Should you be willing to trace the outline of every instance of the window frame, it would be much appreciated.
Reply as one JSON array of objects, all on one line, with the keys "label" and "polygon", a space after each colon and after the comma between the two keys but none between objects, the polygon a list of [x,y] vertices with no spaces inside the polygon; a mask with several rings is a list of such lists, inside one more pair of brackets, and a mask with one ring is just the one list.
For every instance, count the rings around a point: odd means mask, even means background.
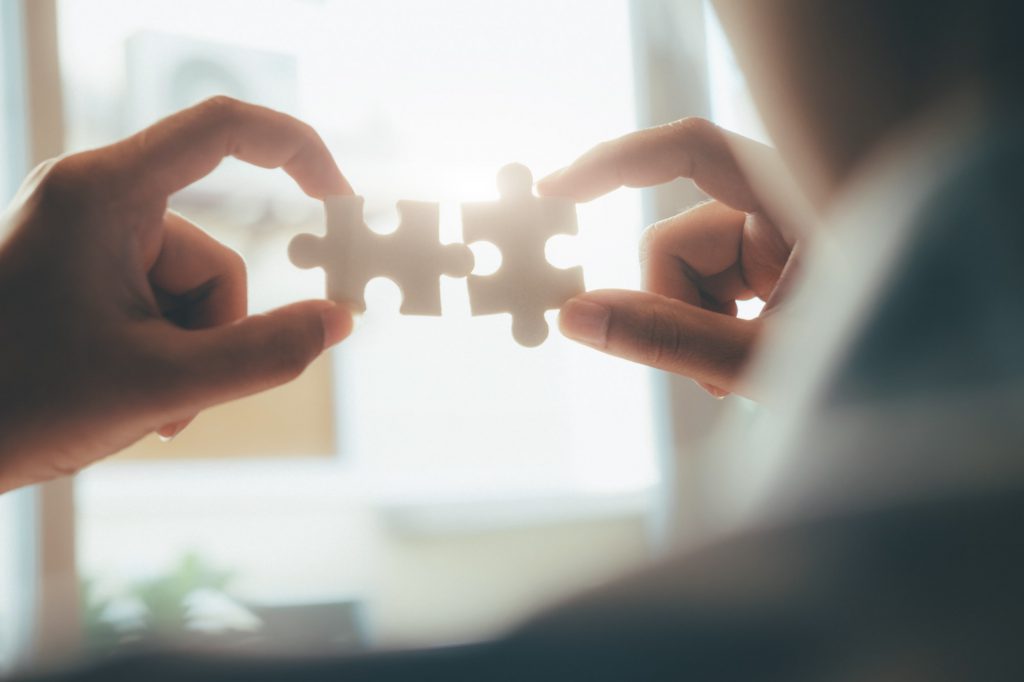
[{"label": "window frame", "polygon": [[[15,552],[26,559],[20,562],[21,597],[30,615],[20,632],[25,637],[16,654],[18,667],[68,660],[80,652],[81,638],[78,609],[67,606],[79,604],[75,544],[76,531],[74,481],[69,477],[20,491],[19,522],[25,533]],[[631,14],[638,121],[640,128],[692,115],[710,116],[704,0],[631,0]],[[24,140],[23,168],[14,168],[13,182],[29,168],[64,151],[64,123],[57,35],[57,0],[2,0],[4,14],[16,17],[24,39],[5,34],[3,44],[16,59],[4,61],[21,89],[24,105],[21,119],[9,122],[21,130],[9,139]],[[723,405],[709,399],[689,380],[656,372],[652,383],[662,408],[657,416],[660,486],[650,518],[651,539],[656,548],[670,546],[669,538],[695,536],[700,516],[699,476],[690,469],[696,465],[687,455],[695,450]],[[704,198],[690,183],[678,182],[644,191],[642,209],[648,223]],[[5,31],[12,33],[11,22],[4,22]]]},{"label": "window frame", "polygon": [[[15,512],[19,533],[15,552],[18,556],[15,575],[20,587],[15,634],[17,641],[12,656],[13,668],[33,667],[37,664],[69,660],[79,651],[81,639],[78,614],[78,585],[75,556],[74,480],[69,477],[38,485],[16,492]],[[57,48],[56,0],[7,0],[4,4],[4,36],[7,91],[21,106],[11,105],[20,114],[9,120],[9,139],[22,141],[12,157],[13,182],[17,183],[30,168],[63,152],[63,108]]]},{"label": "window frame", "polygon": [[[712,112],[706,17],[710,9],[706,0],[631,0],[637,91],[638,128],[649,127],[692,116],[712,119]],[[706,492],[701,483],[705,476],[699,454],[705,441],[722,413],[735,398],[714,401],[690,379],[664,372],[654,371],[653,383],[657,396],[656,405],[662,405],[658,419],[660,484],[651,519],[652,539],[656,550],[663,553],[701,537],[706,529],[702,520],[706,506]],[[677,181],[644,190],[642,207],[645,223],[651,224],[705,200],[706,196],[691,181]]]}]

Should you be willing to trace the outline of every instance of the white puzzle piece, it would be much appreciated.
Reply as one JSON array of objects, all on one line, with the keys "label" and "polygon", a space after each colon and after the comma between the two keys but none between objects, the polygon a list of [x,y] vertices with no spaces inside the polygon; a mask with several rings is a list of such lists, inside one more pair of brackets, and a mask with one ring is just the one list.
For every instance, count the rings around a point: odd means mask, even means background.
[{"label": "white puzzle piece", "polygon": [[462,203],[462,226],[465,242],[488,241],[498,247],[502,254],[502,264],[496,272],[487,276],[470,275],[467,281],[472,315],[485,315],[507,312],[512,314],[512,335],[523,346],[531,347],[541,344],[548,336],[548,326],[544,316],[545,311],[560,308],[566,300],[584,291],[583,271],[580,267],[564,269],[554,267],[546,260],[545,249],[548,239],[559,234],[575,235],[578,230],[575,205],[570,199],[536,197],[532,191],[533,178],[530,170],[521,164],[509,164],[500,170],[497,177],[500,201]]},{"label": "white puzzle piece", "polygon": [[385,277],[395,282],[401,290],[403,298],[400,313],[412,315],[441,315],[441,306],[439,277],[443,274],[455,277],[467,276],[473,267],[473,254],[464,244],[440,244],[438,203],[399,200],[396,206],[401,219],[398,229],[391,234],[381,235],[370,230],[363,220],[363,198],[358,196],[330,196],[325,200],[326,218],[326,236],[300,234],[289,245],[289,257],[300,268],[322,267],[325,271],[328,299],[349,305],[360,313],[366,309],[364,290],[368,281],[376,277]]}]

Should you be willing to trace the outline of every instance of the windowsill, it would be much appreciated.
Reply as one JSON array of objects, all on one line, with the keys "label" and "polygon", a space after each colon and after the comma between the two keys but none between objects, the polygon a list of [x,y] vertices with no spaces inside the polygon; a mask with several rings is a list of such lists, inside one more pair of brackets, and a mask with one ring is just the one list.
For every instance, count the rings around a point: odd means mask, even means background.
[{"label": "windowsill", "polygon": [[430,536],[466,534],[554,524],[645,517],[650,509],[652,496],[650,487],[631,491],[567,490],[560,494],[548,493],[541,495],[527,493],[484,496],[425,495],[417,499],[384,502],[377,507],[383,521],[394,531],[403,535]]},{"label": "windowsill", "polygon": [[265,513],[269,508],[278,513],[312,510],[343,513],[346,508],[359,507],[373,512],[391,531],[405,535],[430,536],[485,532],[554,524],[643,517],[650,511],[654,490],[649,484],[596,487],[567,481],[542,486],[518,483],[483,486],[471,479],[457,482],[445,476],[412,480],[363,472],[332,460],[291,458],[282,460],[149,462],[129,461],[106,463],[79,475],[76,491],[81,509],[116,515],[145,513],[148,508],[193,517],[228,511],[235,513]]}]

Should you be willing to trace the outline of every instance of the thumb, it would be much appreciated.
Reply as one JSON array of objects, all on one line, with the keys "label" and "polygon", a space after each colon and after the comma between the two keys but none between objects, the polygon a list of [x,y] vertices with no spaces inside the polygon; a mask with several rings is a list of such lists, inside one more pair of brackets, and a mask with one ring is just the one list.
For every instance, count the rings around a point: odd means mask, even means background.
[{"label": "thumb", "polygon": [[749,356],[760,327],[758,320],[743,320],[652,293],[623,290],[600,290],[583,294],[569,300],[560,311],[559,324],[562,333],[568,337],[613,355],[692,378],[728,391],[735,391],[739,376]]},{"label": "thumb", "polygon": [[307,301],[293,304],[262,314],[248,316],[230,324],[198,331],[187,332],[182,361],[185,366],[182,378],[185,401],[194,407],[199,408],[258,392],[287,382],[297,377],[323,350],[340,342],[351,332],[353,324],[352,313],[346,308],[327,301]]}]

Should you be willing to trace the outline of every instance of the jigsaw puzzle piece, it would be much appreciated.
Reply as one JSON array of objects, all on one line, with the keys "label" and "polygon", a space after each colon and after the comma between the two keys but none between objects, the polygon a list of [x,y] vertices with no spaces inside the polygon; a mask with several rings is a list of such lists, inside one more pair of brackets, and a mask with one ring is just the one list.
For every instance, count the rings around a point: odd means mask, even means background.
[{"label": "jigsaw puzzle piece", "polygon": [[441,315],[441,305],[439,276],[466,277],[472,269],[474,260],[472,252],[464,244],[441,244],[439,240],[439,219],[438,204],[429,202],[407,201],[398,201],[397,208],[401,219],[398,231],[384,237],[391,242],[391,246],[377,252],[387,255],[388,262],[379,264],[381,272],[398,284],[404,294],[400,312],[409,315]]},{"label": "jigsaw puzzle piece", "polygon": [[377,277],[388,277],[402,290],[403,301],[399,312],[414,315],[441,315],[439,276],[443,274],[459,277],[467,275],[473,267],[472,252],[463,244],[442,245],[439,241],[439,219],[438,204],[429,202],[402,201],[397,204],[401,220],[397,231],[383,236],[369,229],[363,218],[363,198],[355,196],[330,196],[325,201],[327,230],[325,236],[299,235],[292,240],[289,249],[290,258],[295,265],[305,268],[321,267],[326,271],[327,297],[336,302],[344,303],[361,313],[366,307],[364,292],[367,282]]},{"label": "jigsaw puzzle piece", "polygon": [[364,288],[369,279],[362,270],[358,254],[365,247],[360,241],[360,235],[371,232],[363,219],[364,198],[359,196],[330,196],[325,199],[326,233],[323,237],[310,234],[303,234],[295,236],[289,246],[289,259],[298,267],[308,269],[320,266],[325,271],[327,299],[348,305],[356,312],[365,312]]},{"label": "jigsaw puzzle piece", "polygon": [[467,282],[472,315],[485,315],[503,313],[512,313],[512,337],[521,345],[528,347],[538,346],[547,338],[549,330],[544,314],[548,310],[560,308],[566,300],[584,291],[583,268],[560,269],[547,266],[551,271],[525,267],[515,272],[498,272],[490,276],[478,276],[470,275]]},{"label": "jigsaw puzzle piece", "polygon": [[574,203],[568,199],[537,197],[532,192],[532,173],[522,164],[511,164],[498,171],[498,186],[501,199],[496,202],[475,202],[462,205],[463,234],[465,242],[486,241],[493,243],[502,253],[502,264],[496,272],[487,276],[470,275],[467,282],[472,315],[509,313],[513,316],[512,333],[516,342],[528,347],[537,346],[547,338],[548,326],[544,316],[545,311],[560,308],[565,301],[585,290],[582,268],[561,269],[550,265],[545,256],[546,243],[553,235],[576,234],[578,230]]}]

